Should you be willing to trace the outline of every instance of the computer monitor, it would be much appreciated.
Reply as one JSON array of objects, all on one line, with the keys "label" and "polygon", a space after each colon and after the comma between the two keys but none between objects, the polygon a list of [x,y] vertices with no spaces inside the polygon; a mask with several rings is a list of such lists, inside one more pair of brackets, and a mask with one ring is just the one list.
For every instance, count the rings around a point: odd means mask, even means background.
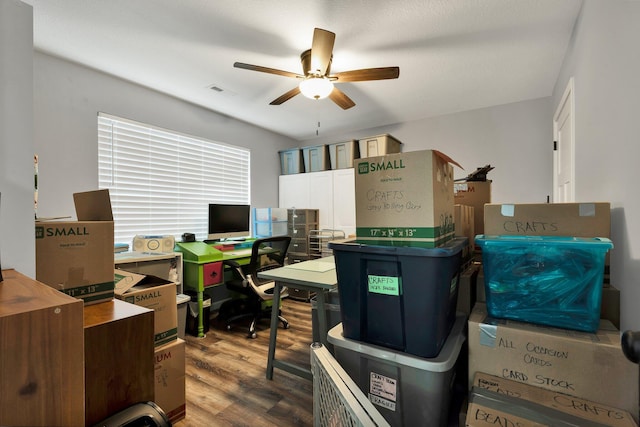
[{"label": "computer monitor", "polygon": [[242,204],[225,204],[214,203],[209,204],[208,217],[208,240],[221,240],[237,238],[244,238],[250,236],[250,206]]}]

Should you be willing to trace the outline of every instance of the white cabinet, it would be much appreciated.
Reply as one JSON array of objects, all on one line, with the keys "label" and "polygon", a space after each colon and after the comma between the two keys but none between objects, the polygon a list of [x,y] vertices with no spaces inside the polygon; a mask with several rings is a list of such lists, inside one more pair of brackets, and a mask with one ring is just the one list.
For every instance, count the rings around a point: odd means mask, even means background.
[{"label": "white cabinet", "polygon": [[284,208],[319,209],[319,229],[326,229],[343,230],[346,236],[355,233],[355,197],[354,168],[298,174],[284,175],[279,176],[279,207]]}]

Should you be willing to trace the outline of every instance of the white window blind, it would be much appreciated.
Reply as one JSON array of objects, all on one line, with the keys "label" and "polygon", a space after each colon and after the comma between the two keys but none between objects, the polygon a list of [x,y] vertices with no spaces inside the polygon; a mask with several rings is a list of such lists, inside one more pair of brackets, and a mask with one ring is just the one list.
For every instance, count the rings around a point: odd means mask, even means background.
[{"label": "white window blind", "polygon": [[185,232],[195,233],[198,240],[206,239],[208,232],[208,203],[250,204],[250,150],[181,134],[167,130],[100,113],[98,120],[99,187],[109,189],[115,224],[115,242],[131,244],[134,235],[172,235],[178,238]]}]

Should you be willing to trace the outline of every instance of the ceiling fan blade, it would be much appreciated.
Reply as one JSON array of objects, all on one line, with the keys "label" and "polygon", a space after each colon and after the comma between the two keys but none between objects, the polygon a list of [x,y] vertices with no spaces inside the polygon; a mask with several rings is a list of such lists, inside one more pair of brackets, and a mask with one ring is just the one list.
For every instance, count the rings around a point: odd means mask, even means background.
[{"label": "ceiling fan blade", "polygon": [[334,87],[332,91],[329,95],[329,98],[340,107],[345,110],[355,106],[355,104],[345,93],[338,89],[339,88]]},{"label": "ceiling fan blade", "polygon": [[299,78],[304,78],[304,76],[291,72],[265,67],[237,62],[235,62],[233,67],[249,70],[256,71],[288,77]]},{"label": "ceiling fan blade", "polygon": [[300,90],[298,86],[297,86],[292,89],[274,100],[269,104],[272,105],[279,105],[292,98],[300,93]]},{"label": "ceiling fan blade", "polygon": [[395,79],[399,77],[399,67],[383,67],[379,68],[374,68],[355,70],[342,72],[329,76],[331,78],[337,78],[336,83],[347,82],[368,81],[372,80]]},{"label": "ceiling fan blade", "polygon": [[328,72],[331,61],[335,37],[335,33],[325,30],[319,28],[315,28],[313,38],[311,52],[311,72],[323,76]]}]

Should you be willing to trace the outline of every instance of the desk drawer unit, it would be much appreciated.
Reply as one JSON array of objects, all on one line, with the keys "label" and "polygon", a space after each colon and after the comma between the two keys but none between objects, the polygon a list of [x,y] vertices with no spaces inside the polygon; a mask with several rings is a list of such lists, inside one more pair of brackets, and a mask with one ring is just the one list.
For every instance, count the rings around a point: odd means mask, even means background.
[{"label": "desk drawer unit", "polygon": [[296,224],[302,224],[311,223],[315,224],[318,223],[319,210],[315,209],[288,209],[288,221],[289,225]]},{"label": "desk drawer unit", "polygon": [[203,286],[206,287],[218,284],[223,281],[222,270],[222,262],[212,262],[203,265]]},{"label": "desk drawer unit", "polygon": [[306,238],[292,238],[288,251],[289,254],[308,255],[308,242]]}]

